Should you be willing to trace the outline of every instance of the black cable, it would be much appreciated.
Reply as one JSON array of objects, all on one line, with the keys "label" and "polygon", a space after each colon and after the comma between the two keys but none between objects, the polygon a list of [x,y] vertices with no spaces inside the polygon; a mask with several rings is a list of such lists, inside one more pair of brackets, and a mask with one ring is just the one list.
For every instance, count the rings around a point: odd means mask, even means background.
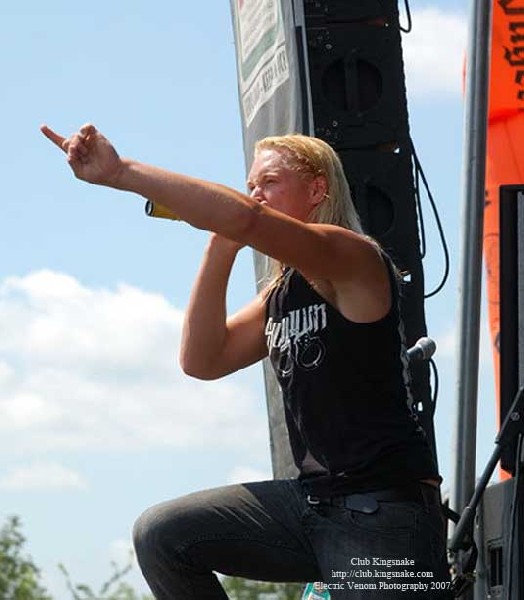
[{"label": "black cable", "polygon": [[431,357],[429,360],[429,365],[430,365],[433,377],[433,394],[431,402],[431,413],[432,419],[435,414],[438,395],[439,389],[439,381],[438,370],[436,364]]},{"label": "black cable", "polygon": [[[425,258],[427,249],[426,240],[426,234],[422,206],[420,188],[420,177],[425,187],[435,219],[436,224],[441,241],[445,259],[444,272],[441,281],[434,290],[424,296],[425,300],[437,294],[444,286],[448,278],[450,266],[449,252],[442,225],[439,214],[424,173],[413,144],[410,138],[411,149],[415,167],[415,172],[414,177],[416,208],[420,222],[420,230],[421,258]],[[407,18],[407,27],[403,27],[399,22],[399,29],[406,34],[412,31],[412,17],[409,2],[409,0],[404,0],[405,9]]]},{"label": "black cable", "polygon": [[427,249],[426,242],[426,237],[425,228],[420,189],[420,176],[418,170],[415,165],[414,170],[414,178],[416,209],[418,216],[420,224],[419,230],[420,232],[420,243],[421,247],[420,252],[422,259],[425,258]]},{"label": "black cable", "polygon": [[405,0],[404,4],[405,4],[406,13],[408,22],[406,29],[399,24],[399,28],[402,32],[407,33],[411,32],[412,28],[412,21],[410,9],[408,0]]},{"label": "black cable", "polygon": [[449,276],[450,264],[449,252],[438,210],[420,162],[416,153],[412,140],[410,138],[411,149],[415,167],[416,176],[421,178],[425,188],[432,211],[434,215],[437,228],[441,242],[442,248],[444,255],[444,272],[441,281],[434,290],[424,296],[427,299],[437,294],[444,286]]}]

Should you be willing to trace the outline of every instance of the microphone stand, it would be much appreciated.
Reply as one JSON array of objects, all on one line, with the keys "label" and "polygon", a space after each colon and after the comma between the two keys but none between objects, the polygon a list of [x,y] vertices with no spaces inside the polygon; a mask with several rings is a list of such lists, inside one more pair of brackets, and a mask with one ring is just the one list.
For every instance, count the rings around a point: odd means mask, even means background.
[{"label": "microphone stand", "polygon": [[[459,519],[449,546],[449,551],[455,555],[460,551],[469,553],[475,559],[466,561],[468,568],[460,571],[453,583],[455,594],[459,595],[473,583],[473,571],[477,555],[473,535],[473,524],[476,511],[478,505],[504,449],[509,446],[518,446],[517,442],[518,436],[524,432],[524,385],[518,391],[495,441],[496,446],[476,486],[470,502],[464,509]],[[516,464],[514,471],[520,470],[520,464]],[[515,459],[520,462],[520,456]]]}]

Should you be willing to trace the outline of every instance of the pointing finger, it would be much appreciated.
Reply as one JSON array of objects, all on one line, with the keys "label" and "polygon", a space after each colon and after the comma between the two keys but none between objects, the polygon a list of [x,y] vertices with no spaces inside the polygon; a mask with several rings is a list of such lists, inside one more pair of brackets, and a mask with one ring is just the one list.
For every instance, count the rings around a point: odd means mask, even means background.
[{"label": "pointing finger", "polygon": [[88,123],[88,124],[83,125],[80,129],[80,133],[83,137],[87,137],[96,133],[96,129],[93,125]]},{"label": "pointing finger", "polygon": [[58,134],[51,129],[46,125],[42,125],[40,129],[44,136],[50,140],[54,144],[65,152],[67,152],[66,138]]}]

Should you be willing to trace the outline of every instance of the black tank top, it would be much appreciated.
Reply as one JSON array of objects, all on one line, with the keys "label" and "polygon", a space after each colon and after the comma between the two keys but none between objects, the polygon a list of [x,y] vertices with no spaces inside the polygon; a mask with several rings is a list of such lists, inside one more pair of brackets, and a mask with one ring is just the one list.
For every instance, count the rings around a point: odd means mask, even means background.
[{"label": "black tank top", "polygon": [[350,321],[313,289],[300,273],[288,269],[279,284],[271,292],[267,300],[265,333],[271,362],[282,390],[288,431],[295,462],[300,471],[300,478],[307,480],[311,493],[320,495],[379,489],[427,478],[438,478],[437,470],[424,433],[413,412],[407,365],[407,358],[398,306],[399,294],[397,280],[389,260],[385,257],[391,282],[392,302],[390,312],[380,320],[369,323],[359,323]]}]

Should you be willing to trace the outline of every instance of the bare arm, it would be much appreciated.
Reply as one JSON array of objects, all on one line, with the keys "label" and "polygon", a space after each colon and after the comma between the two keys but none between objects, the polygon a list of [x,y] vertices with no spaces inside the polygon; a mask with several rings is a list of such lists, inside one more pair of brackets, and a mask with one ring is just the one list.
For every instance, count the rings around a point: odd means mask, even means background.
[{"label": "bare arm", "polygon": [[[137,193],[170,209],[193,226],[215,232],[227,238],[252,247],[298,270],[310,279],[320,278],[331,281],[345,296],[356,289],[364,291],[362,319],[367,319],[367,297],[381,296],[387,276],[379,254],[373,244],[363,236],[351,231],[332,226],[306,223],[263,205],[253,198],[224,186],[207,182],[130,160],[120,158],[109,141],[90,124],[69,138],[63,138],[45,126],[42,131],[52,141],[67,153],[68,161],[76,176],[86,181]],[[382,309],[375,307],[374,313],[380,313]]]},{"label": "bare arm", "polygon": [[226,293],[228,280],[239,245],[213,234],[206,249],[203,261],[192,290],[190,301],[185,317],[180,355],[180,364],[186,374],[202,379],[216,379],[254,363],[267,355],[263,334],[265,310],[262,298],[257,296],[254,301],[228,319],[226,315]]},{"label": "bare arm", "polygon": [[198,228],[216,232],[223,236],[254,248],[264,254],[272,257],[312,278],[321,277],[334,281],[350,279],[358,269],[365,273],[369,271],[369,261],[374,262],[377,258],[375,249],[365,237],[348,230],[333,226],[304,223],[260,203],[246,195],[225,186],[196,179],[133,161],[124,161],[124,165],[116,187],[128,191],[132,191],[171,209],[183,220]]}]

